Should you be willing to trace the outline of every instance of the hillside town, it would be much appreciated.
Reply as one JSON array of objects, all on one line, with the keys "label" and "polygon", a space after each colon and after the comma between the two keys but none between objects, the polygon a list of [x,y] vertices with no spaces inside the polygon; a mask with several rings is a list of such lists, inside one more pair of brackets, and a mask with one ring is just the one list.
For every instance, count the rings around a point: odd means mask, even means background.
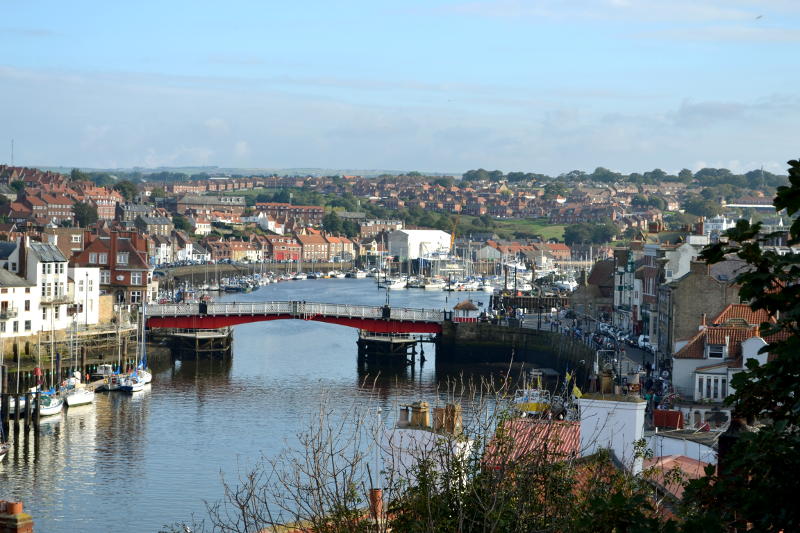
[{"label": "hillside town", "polygon": [[[588,350],[593,361],[590,390],[611,393],[610,399],[573,398],[581,407],[581,419],[558,420],[569,445],[562,446],[564,454],[596,456],[601,446],[585,435],[600,434],[620,460],[634,455],[633,442],[645,437],[662,448],[690,442],[693,452],[659,456],[645,462],[651,466],[667,461],[689,479],[699,478],[704,467],[716,463],[714,442],[730,425],[735,413],[724,401],[735,392],[734,376],[775,359],[766,347],[789,337],[787,330],[771,331],[777,317],[750,307],[735,279],[752,267],[734,256],[710,265],[699,257],[709,245],[722,242],[738,220],[759,220],[766,250],[780,257],[800,252],[789,236],[792,218],[775,212],[764,181],[737,198],[709,198],[709,189],[687,179],[655,183],[601,183],[584,175],[570,181],[489,179],[398,178],[328,177],[216,177],[159,183],[145,179],[100,185],[78,170],[69,175],[31,168],[0,166],[0,287],[0,337],[3,355],[31,356],[39,347],[81,332],[88,335],[133,327],[130,321],[144,305],[213,300],[203,291],[227,289],[207,282],[217,265],[236,265],[262,274],[267,281],[351,275],[374,276],[387,293],[397,288],[491,292],[490,306],[480,310],[466,301],[454,308],[468,311],[452,321],[550,331]],[[185,280],[178,291],[170,273],[181,267],[199,267],[205,283],[193,286]],[[587,412],[618,419],[626,439],[591,420]],[[543,441],[542,426],[522,422],[523,440]],[[699,197],[721,208],[703,214],[691,213]],[[660,487],[677,502],[683,487],[662,479]],[[511,234],[503,224],[536,223]],[[626,416],[621,414],[633,397],[638,402]],[[660,429],[680,437],[657,436]],[[639,459],[632,473],[642,473]]]}]

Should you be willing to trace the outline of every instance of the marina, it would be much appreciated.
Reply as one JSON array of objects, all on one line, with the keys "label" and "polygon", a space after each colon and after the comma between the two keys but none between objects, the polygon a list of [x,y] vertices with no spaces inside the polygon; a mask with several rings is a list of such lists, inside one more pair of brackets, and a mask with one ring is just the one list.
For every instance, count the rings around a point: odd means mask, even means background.
[{"label": "marina", "polygon": [[[242,465],[252,464],[261,454],[276,454],[283,439],[293,439],[307,417],[315,411],[324,394],[333,392],[344,400],[382,405],[386,413],[395,411],[392,405],[439,397],[437,391],[451,375],[479,376],[500,375],[508,369],[461,366],[456,369],[436,366],[434,345],[424,344],[425,362],[417,355],[416,364],[372,372],[370,368],[359,368],[357,357],[358,332],[351,328],[311,321],[288,320],[238,325],[233,328],[233,357],[175,361],[168,358],[150,362],[153,384],[131,394],[97,392],[93,404],[66,408],[60,414],[42,418],[37,434],[20,422],[20,435],[10,434],[13,445],[0,466],[0,482],[36,516],[39,530],[58,533],[80,530],[88,533],[108,531],[115,515],[136,513],[137,525],[129,529],[113,524],[116,531],[157,531],[163,524],[204,512],[203,501],[221,497],[220,471],[233,476]],[[270,284],[247,293],[221,296],[215,301],[254,302],[287,299],[336,301],[379,306],[385,304],[385,291],[376,289],[374,279],[338,278]],[[440,309],[452,308],[457,302],[448,292],[392,291],[390,304]],[[473,299],[484,308],[488,303],[488,294],[476,292]],[[76,508],[91,508],[93,513],[73,513]],[[58,501],[53,500],[51,487],[58,487]],[[144,516],[136,510],[148,508]]]}]

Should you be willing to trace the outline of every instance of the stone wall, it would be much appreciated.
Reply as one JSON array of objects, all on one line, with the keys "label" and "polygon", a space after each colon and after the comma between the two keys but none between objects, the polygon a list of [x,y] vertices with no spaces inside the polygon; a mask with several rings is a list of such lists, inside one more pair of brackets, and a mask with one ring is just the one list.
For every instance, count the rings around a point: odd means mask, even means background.
[{"label": "stone wall", "polygon": [[595,351],[579,340],[556,332],[509,326],[496,325],[489,323],[465,323],[445,322],[437,343],[437,360],[450,364],[492,362],[525,362],[540,368],[551,368],[563,375],[568,370],[575,372],[580,385],[585,383],[588,378],[595,355]]}]

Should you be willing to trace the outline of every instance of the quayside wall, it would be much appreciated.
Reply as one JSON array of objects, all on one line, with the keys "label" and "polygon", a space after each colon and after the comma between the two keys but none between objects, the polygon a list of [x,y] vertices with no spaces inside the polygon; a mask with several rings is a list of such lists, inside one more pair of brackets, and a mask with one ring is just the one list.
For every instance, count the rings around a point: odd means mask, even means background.
[{"label": "quayside wall", "polygon": [[563,374],[569,369],[576,376],[578,384],[582,386],[587,383],[595,357],[595,351],[578,339],[556,332],[478,322],[467,323],[444,321],[442,333],[437,338],[436,361],[451,364],[468,364],[496,362],[528,363],[537,368],[551,368]]}]

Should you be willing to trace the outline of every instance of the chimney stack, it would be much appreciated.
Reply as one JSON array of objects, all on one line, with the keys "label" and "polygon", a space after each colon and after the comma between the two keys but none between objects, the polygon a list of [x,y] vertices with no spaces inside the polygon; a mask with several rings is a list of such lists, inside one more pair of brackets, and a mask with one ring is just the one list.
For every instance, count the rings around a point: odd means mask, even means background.
[{"label": "chimney stack", "polygon": [[33,533],[33,518],[28,514],[23,512],[23,503],[0,500],[0,532],[7,533]]}]

